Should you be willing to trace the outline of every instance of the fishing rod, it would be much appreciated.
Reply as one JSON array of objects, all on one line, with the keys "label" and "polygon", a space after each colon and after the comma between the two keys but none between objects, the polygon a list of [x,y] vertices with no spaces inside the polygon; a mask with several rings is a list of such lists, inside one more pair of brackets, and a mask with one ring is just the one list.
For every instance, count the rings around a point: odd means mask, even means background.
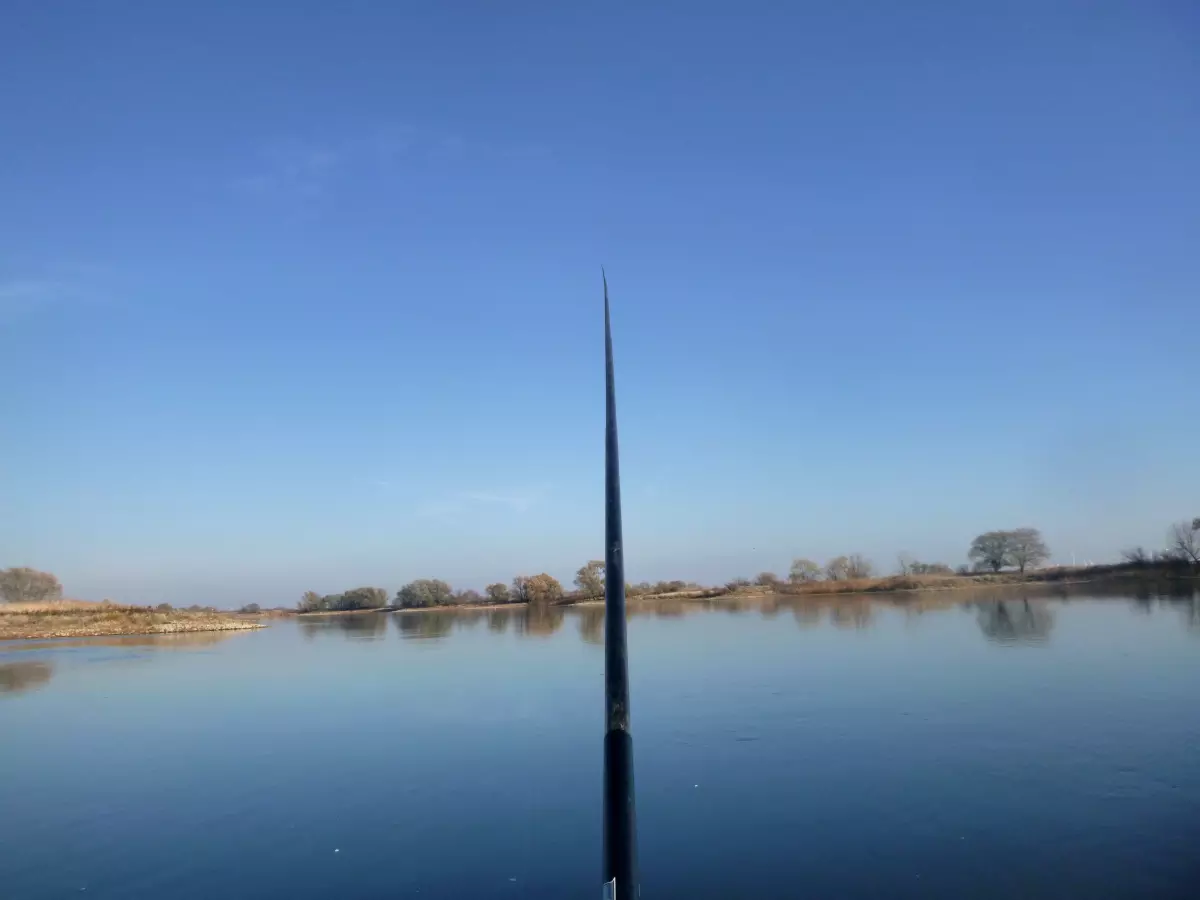
[{"label": "fishing rod", "polygon": [[635,800],[633,770],[633,749],[630,726],[625,603],[625,586],[613,355],[607,281],[602,269],[604,296],[606,378],[605,507],[605,697],[603,866],[604,900],[635,900],[641,896],[637,875]]}]

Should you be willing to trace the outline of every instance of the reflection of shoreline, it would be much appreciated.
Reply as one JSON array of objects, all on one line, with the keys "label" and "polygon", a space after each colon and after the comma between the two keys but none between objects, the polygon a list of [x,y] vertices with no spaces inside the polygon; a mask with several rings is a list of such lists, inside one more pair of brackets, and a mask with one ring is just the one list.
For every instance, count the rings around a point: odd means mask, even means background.
[{"label": "reflection of shoreline", "polygon": [[222,642],[234,636],[250,633],[245,629],[231,629],[233,630],[102,635],[60,638],[22,639],[0,644],[0,649],[6,653],[46,649],[57,649],[90,647],[136,647],[179,648],[209,646]]},{"label": "reflection of shoreline", "polygon": [[[1051,604],[1117,599],[1146,608],[1152,597],[1178,610],[1184,602],[1185,619],[1200,630],[1200,607],[1190,586],[1175,584],[1154,592],[1144,585],[1136,594],[1123,584],[1079,585],[1041,583],[1014,594],[1010,586],[986,586],[967,591],[946,591],[850,594],[814,594],[746,593],[704,598],[630,598],[627,604],[628,619],[672,619],[717,612],[733,615],[755,615],[770,619],[790,612],[795,625],[803,630],[823,625],[842,630],[865,630],[877,624],[879,613],[896,612],[908,617],[956,609],[974,611],[981,631],[988,640],[1000,644],[1045,643],[1056,622]],[[605,609],[601,602],[569,604],[515,604],[436,608],[404,611],[380,610],[295,617],[306,639],[322,636],[341,636],[349,639],[378,640],[393,634],[403,639],[438,640],[485,623],[488,631],[499,635],[510,631],[520,638],[545,637],[556,634],[572,619],[580,639],[589,644],[603,645]]]},{"label": "reflection of shoreline", "polygon": [[19,661],[8,663],[0,663],[0,694],[13,693],[19,693],[41,687],[50,681],[53,675],[53,665],[43,661]]},{"label": "reflection of shoreline", "polygon": [[[778,590],[755,587],[734,591],[718,588],[703,588],[656,595],[626,595],[627,607],[673,604],[705,604],[718,601],[759,602],[773,598],[826,603],[855,603],[869,599],[906,604],[910,598],[928,595],[946,596],[945,605],[957,605],[961,595],[990,592],[1010,599],[1016,589],[1026,592],[1084,590],[1090,593],[1112,591],[1115,596],[1127,597],[1135,591],[1147,589],[1170,594],[1200,590],[1200,576],[1170,574],[1149,569],[1145,571],[1128,570],[1090,574],[1086,569],[1050,578],[1045,571],[1024,576],[1012,573],[935,576],[888,576],[848,582],[823,581],[800,586],[781,583]],[[330,611],[297,614],[301,617],[387,612],[407,615],[447,613],[454,614],[520,609],[531,605],[524,601],[496,604],[447,605],[407,608],[390,606],[372,610]],[[550,606],[568,609],[604,608],[604,599],[567,600]]]}]

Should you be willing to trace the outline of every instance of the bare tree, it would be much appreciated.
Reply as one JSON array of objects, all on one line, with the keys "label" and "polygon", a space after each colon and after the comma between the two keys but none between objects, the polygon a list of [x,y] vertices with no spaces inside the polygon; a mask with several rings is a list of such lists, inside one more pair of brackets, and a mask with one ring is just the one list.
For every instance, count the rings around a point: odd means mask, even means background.
[{"label": "bare tree", "polygon": [[323,596],[313,591],[306,591],[303,595],[301,600],[298,604],[297,609],[301,612],[314,612],[322,609]]},{"label": "bare tree", "polygon": [[11,603],[37,603],[61,601],[63,594],[62,585],[53,574],[24,567],[14,567],[0,571],[0,596],[5,601]]},{"label": "bare tree", "polygon": [[1020,573],[1024,574],[1027,568],[1036,568],[1049,558],[1049,550],[1042,537],[1039,530],[1035,528],[1025,527],[1008,532],[1009,546],[1009,557]]},{"label": "bare tree", "polygon": [[763,572],[758,574],[755,580],[758,586],[772,589],[780,583],[779,577],[773,573],[769,572]]},{"label": "bare tree", "polygon": [[866,578],[871,578],[873,571],[873,567],[869,560],[860,554],[851,554],[847,559],[847,565],[846,569],[847,577],[855,579]]},{"label": "bare tree", "polygon": [[1012,565],[1010,532],[1002,531],[992,531],[977,536],[972,543],[968,556],[972,560],[981,568],[990,568],[993,572],[998,572],[1007,565]]},{"label": "bare tree", "polygon": [[912,555],[906,552],[900,552],[897,557],[897,561],[898,571],[900,575],[905,576],[913,574],[913,568],[916,562]]},{"label": "bare tree", "polygon": [[1150,560],[1150,555],[1145,548],[1141,546],[1137,546],[1122,551],[1122,558],[1128,563],[1141,566],[1146,565]]},{"label": "bare tree", "polygon": [[832,581],[837,581],[844,580],[849,577],[848,573],[850,562],[847,556],[838,556],[827,563],[825,567],[825,573],[827,578]]},{"label": "bare tree", "polygon": [[514,577],[510,593],[511,602],[518,603],[525,603],[529,602],[530,594],[528,587],[530,576],[519,575]]},{"label": "bare tree", "polygon": [[791,565],[789,575],[789,581],[794,584],[815,582],[822,579],[822,568],[814,561],[804,558],[796,558]]},{"label": "bare tree", "polygon": [[1171,531],[1171,549],[1178,557],[1187,561],[1195,568],[1200,569],[1200,516],[1189,521],[1182,521],[1173,525]]}]

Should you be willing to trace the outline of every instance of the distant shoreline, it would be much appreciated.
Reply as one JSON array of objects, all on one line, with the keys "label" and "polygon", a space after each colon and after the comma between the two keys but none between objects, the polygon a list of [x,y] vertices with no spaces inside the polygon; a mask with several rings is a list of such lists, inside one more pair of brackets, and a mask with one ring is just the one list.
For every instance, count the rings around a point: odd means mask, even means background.
[{"label": "distant shoreline", "polygon": [[[881,595],[895,595],[969,591],[973,590],[1087,585],[1094,583],[1145,582],[1200,582],[1200,576],[1152,567],[1096,566],[1087,568],[1039,570],[1022,575],[1014,572],[978,573],[967,575],[902,575],[800,584],[781,583],[773,587],[753,585],[734,590],[719,588],[697,589],[650,595],[627,595],[627,603],[631,605],[664,601],[690,602],[726,598],[750,599],[777,596],[799,600],[811,599],[825,602]],[[399,608],[394,606],[348,611],[328,611],[297,613],[297,617],[340,615],[368,613],[404,613],[499,611],[530,606],[527,601],[499,604],[449,604],[423,607]],[[568,599],[547,605],[559,608],[583,608],[604,606],[603,598]]]},{"label": "distant shoreline", "polygon": [[[441,605],[425,607],[401,608],[394,606],[355,610],[303,612],[265,609],[259,613],[159,608],[68,600],[35,604],[0,604],[0,642],[10,641],[132,635],[152,635],[255,630],[266,627],[262,619],[326,617],[383,613],[411,614],[500,612],[532,606],[527,602]],[[1023,575],[1013,572],[960,575],[900,575],[866,579],[694,589],[656,594],[628,595],[628,605],[635,607],[666,602],[686,603],[713,600],[761,600],[768,597],[824,603],[851,602],[874,596],[894,596],[962,592],[984,589],[1039,588],[1095,584],[1200,583],[1200,575],[1151,565],[1116,565],[1040,570]],[[603,608],[603,599],[575,597],[548,605],[558,608]]]}]

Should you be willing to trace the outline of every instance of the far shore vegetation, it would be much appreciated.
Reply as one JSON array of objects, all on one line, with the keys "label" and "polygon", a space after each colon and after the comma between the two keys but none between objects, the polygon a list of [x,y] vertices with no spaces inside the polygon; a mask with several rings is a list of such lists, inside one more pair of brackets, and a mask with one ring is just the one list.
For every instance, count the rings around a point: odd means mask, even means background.
[{"label": "far shore vegetation", "polygon": [[[1172,526],[1166,548],[1153,551],[1140,547],[1125,550],[1118,564],[1044,567],[1051,553],[1039,530],[1029,527],[987,532],[975,537],[967,552],[970,563],[953,567],[941,562],[922,561],[904,552],[898,555],[894,574],[880,575],[871,561],[858,553],[838,556],[821,563],[804,557],[796,558],[785,577],[772,572],[732,579],[723,585],[707,586],[681,580],[626,583],[626,596],[631,599],[704,599],[742,593],[773,593],[791,595],[825,595],[939,590],[1126,577],[1175,578],[1200,576],[1200,517]],[[387,590],[377,587],[361,587],[330,595],[307,591],[295,609],[302,614],[372,610],[409,610],[495,608],[518,604],[553,606],[602,601],[605,588],[604,562],[592,559],[576,572],[573,590],[568,590],[551,574],[517,575],[511,583],[489,583],[483,593],[472,589],[457,590],[441,579],[418,579],[401,587],[390,602]]]},{"label": "far shore vegetation", "polygon": [[[222,631],[261,627],[262,618],[296,614],[307,615],[369,611],[406,611],[502,608],[519,605],[541,608],[602,602],[605,589],[604,562],[595,559],[578,568],[570,590],[549,573],[516,576],[510,583],[495,582],[483,590],[457,590],[441,579],[417,579],[406,584],[393,595],[381,587],[361,586],[333,594],[306,592],[294,609],[265,609],[253,602],[235,612],[197,605],[179,609],[165,603],[152,607],[65,600],[62,585],[53,574],[22,567],[0,570],[0,639]],[[1101,565],[1045,566],[1051,553],[1038,529],[1027,527],[986,532],[974,538],[966,554],[971,563],[953,567],[943,562],[920,560],[904,552],[898,555],[893,573],[881,574],[872,561],[857,553],[840,555],[822,562],[798,556],[784,577],[769,571],[711,586],[680,580],[628,583],[625,592],[630,601],[699,600],[737,595],[763,594],[828,596],[896,592],[940,591],[994,586],[1115,579],[1193,579],[1200,575],[1200,519],[1173,524],[1165,547],[1154,550],[1137,547],[1124,550],[1121,562]]]}]

